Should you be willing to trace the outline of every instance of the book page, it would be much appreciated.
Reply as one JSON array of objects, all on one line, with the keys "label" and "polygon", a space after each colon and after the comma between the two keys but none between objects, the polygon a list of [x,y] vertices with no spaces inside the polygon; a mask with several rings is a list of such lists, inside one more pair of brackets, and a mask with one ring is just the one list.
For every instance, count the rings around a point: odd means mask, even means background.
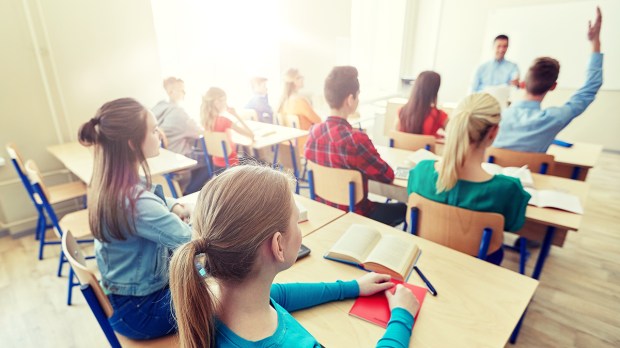
[{"label": "book page", "polygon": [[492,175],[502,174],[508,176],[512,177],[517,178],[521,181],[522,186],[527,187],[534,187],[534,183],[532,175],[530,170],[526,166],[520,167],[502,167],[498,165],[493,163],[483,162],[481,165],[483,170]]},{"label": "book page", "polygon": [[433,153],[425,149],[418,149],[413,153],[408,156],[408,159],[412,162],[417,164],[418,163],[424,160],[438,160],[441,158],[440,157]]},{"label": "book page", "polygon": [[333,258],[355,262],[361,264],[373,248],[379,241],[381,237],[380,233],[372,228],[364,225],[353,224],[345,232],[329,251],[326,256]]},{"label": "book page", "polygon": [[540,207],[549,207],[564,210],[578,214],[583,214],[583,208],[579,199],[577,196],[567,193],[558,191],[550,190],[539,190],[538,193],[538,203]]},{"label": "book page", "polygon": [[[399,274],[401,279],[403,279],[408,275],[412,260],[417,254],[418,247],[413,240],[410,241],[398,236],[392,235],[384,235],[367,257],[364,263],[365,265],[369,263],[378,264],[386,267]],[[372,265],[370,265],[365,268],[372,270]]]}]

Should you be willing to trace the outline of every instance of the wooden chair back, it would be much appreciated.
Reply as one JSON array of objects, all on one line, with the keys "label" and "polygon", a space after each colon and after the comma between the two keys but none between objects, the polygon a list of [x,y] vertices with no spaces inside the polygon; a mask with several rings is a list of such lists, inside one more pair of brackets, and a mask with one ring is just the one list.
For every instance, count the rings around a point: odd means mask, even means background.
[{"label": "wooden chair back", "polygon": [[14,160],[18,167],[18,168],[15,169],[19,169],[22,173],[26,173],[25,169],[24,164],[23,158],[14,143],[11,142],[6,144],[6,151],[8,152],[9,156],[12,160]]},{"label": "wooden chair back", "polygon": [[42,179],[42,176],[38,167],[33,160],[28,160],[25,164],[26,173],[32,185],[38,184],[41,188],[41,192],[45,197],[34,197],[38,199],[39,205],[44,203],[40,200],[44,198],[49,202],[50,198],[49,192]]},{"label": "wooden chair back", "polygon": [[407,222],[419,237],[430,240],[458,251],[474,256],[479,254],[484,228],[490,228],[492,232],[487,255],[499,249],[503,242],[504,217],[499,213],[479,212],[465,209],[436,202],[425,198],[413,192],[408,198],[408,212],[413,208],[418,208],[417,221],[416,227],[416,221],[411,221],[411,214],[407,214]]},{"label": "wooden chair back", "polygon": [[300,129],[300,121],[299,116],[292,114],[278,114],[277,117],[279,125],[286,127]]},{"label": "wooden chair back", "polygon": [[[308,160],[307,163],[309,174],[312,178],[311,189],[311,195],[315,194],[328,201],[342,205],[354,205],[360,202],[364,197],[362,176],[359,171],[351,169],[346,169],[334,168],[323,166]],[[354,194],[351,198],[350,190],[346,189],[352,185],[354,188]]]},{"label": "wooden chair back", "polygon": [[527,165],[531,172],[545,174],[553,172],[555,164],[554,157],[555,156],[544,153],[523,152],[493,147],[489,147],[486,152],[487,157],[489,162],[497,164],[503,167],[520,167],[524,165]]},{"label": "wooden chair back", "polygon": [[259,118],[257,113],[256,110],[252,109],[242,109],[238,111],[239,118],[240,117],[245,120],[259,121]]},{"label": "wooden chair back", "polygon": [[390,140],[390,146],[396,148],[413,151],[420,149],[425,149],[434,153],[435,153],[435,137],[427,135],[414,134],[393,130],[391,130],[389,134]]},{"label": "wooden chair back", "polygon": [[[212,132],[208,131],[204,133],[204,139],[208,153],[209,155],[219,157],[226,158],[230,155],[232,151],[232,147],[228,137],[228,133],[224,132]],[[226,152],[223,152],[225,148]]]},{"label": "wooden chair back", "polygon": [[395,128],[396,121],[398,117],[398,112],[406,103],[408,99],[400,98],[393,98],[387,101],[386,107],[384,123],[384,134],[389,137],[389,132]]}]

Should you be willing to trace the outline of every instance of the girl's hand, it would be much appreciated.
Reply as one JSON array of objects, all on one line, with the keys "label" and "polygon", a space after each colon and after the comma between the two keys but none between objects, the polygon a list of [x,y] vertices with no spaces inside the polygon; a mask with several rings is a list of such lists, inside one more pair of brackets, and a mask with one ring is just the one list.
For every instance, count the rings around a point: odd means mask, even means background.
[{"label": "girl's hand", "polygon": [[182,204],[178,203],[173,206],[172,211],[175,214],[183,221],[187,223],[190,221],[190,217],[191,213],[188,208],[187,208]]},{"label": "girl's hand", "polygon": [[359,296],[369,296],[379,292],[384,291],[393,287],[394,283],[390,282],[391,277],[388,275],[371,272],[361,277],[357,280],[360,290]]},{"label": "girl's hand", "polygon": [[414,318],[420,306],[420,305],[417,299],[413,293],[407,288],[400,284],[399,283],[396,287],[394,294],[393,294],[388,290],[384,292],[388,300],[390,311],[397,307],[403,308],[409,312]]}]

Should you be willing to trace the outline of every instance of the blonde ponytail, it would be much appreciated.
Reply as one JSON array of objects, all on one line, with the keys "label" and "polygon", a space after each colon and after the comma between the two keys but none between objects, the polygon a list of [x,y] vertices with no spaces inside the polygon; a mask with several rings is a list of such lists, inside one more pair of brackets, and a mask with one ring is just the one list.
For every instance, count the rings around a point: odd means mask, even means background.
[{"label": "blonde ponytail", "polygon": [[486,136],[492,127],[498,125],[501,118],[501,109],[499,104],[495,98],[485,93],[477,93],[469,96],[459,103],[447,127],[446,134],[446,140],[443,153],[443,160],[440,162],[438,179],[436,184],[436,188],[438,193],[451,190],[456,184],[459,177],[458,170],[463,166],[466,161],[470,146],[479,146]]},{"label": "blonde ponytail", "polygon": [[186,348],[213,347],[215,343],[215,306],[214,297],[203,276],[207,274],[206,271],[198,271],[196,261],[197,254],[203,253],[199,247],[201,241],[197,240],[184,244],[175,251],[170,262],[170,286],[173,307],[177,323],[181,347]]}]

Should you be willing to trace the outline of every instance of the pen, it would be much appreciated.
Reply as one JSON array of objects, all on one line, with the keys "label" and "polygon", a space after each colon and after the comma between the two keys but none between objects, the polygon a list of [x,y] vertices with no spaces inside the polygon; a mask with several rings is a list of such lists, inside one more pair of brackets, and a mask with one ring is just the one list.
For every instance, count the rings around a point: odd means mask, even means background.
[{"label": "pen", "polygon": [[421,271],[417,266],[414,266],[414,269],[416,272],[424,282],[426,285],[428,289],[429,293],[430,293],[434,296],[437,296],[438,293],[429,281],[424,275]]}]

